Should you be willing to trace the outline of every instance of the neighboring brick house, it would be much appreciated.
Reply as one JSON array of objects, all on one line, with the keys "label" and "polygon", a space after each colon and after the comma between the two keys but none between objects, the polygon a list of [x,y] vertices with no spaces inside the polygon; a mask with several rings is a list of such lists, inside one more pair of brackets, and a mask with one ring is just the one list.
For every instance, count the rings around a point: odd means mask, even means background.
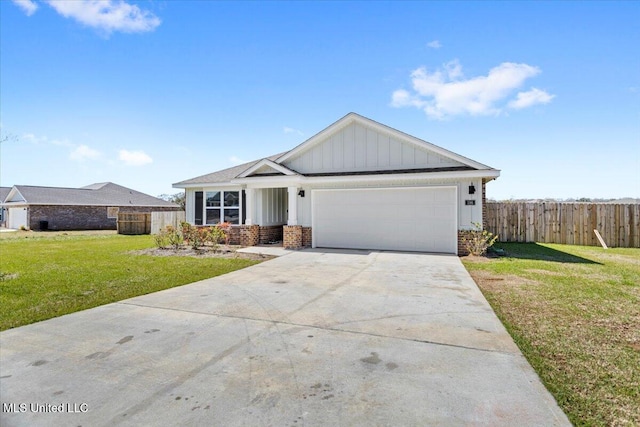
[{"label": "neighboring brick house", "polygon": [[6,216],[5,227],[17,229],[23,227],[34,230],[108,230],[117,228],[117,216],[119,212],[135,212],[174,211],[181,210],[180,206],[166,201],[116,184],[108,182],[94,184],[80,188],[66,188],[17,185],[11,188],[2,203]]},{"label": "neighboring brick house", "polygon": [[184,188],[186,192],[186,220],[195,225],[215,224],[222,221],[231,222],[239,230],[234,234],[244,246],[279,239],[287,249],[308,246],[316,247],[459,253],[463,251],[459,241],[477,223],[484,223],[485,184],[500,176],[500,171],[354,113],[350,113],[290,151],[174,184],[174,188]]}]

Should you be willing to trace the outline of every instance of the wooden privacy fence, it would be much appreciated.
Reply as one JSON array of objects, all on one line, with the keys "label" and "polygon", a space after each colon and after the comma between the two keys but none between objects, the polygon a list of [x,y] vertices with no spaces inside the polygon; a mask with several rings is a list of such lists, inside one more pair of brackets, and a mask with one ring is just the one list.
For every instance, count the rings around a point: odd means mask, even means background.
[{"label": "wooden privacy fence", "polygon": [[151,228],[151,213],[118,213],[117,226],[118,234],[133,235],[150,234]]},{"label": "wooden privacy fence", "polygon": [[498,240],[504,242],[529,242],[556,243],[595,246],[599,245],[594,229],[598,230],[606,244],[611,247],[631,247],[640,248],[640,204],[571,203],[549,202],[532,203],[522,202],[488,202],[487,207],[485,224],[488,231],[498,235]]},{"label": "wooden privacy fence", "polygon": [[185,221],[186,216],[184,211],[166,211],[162,212],[151,212],[151,234],[158,234],[161,230],[170,225],[174,227],[179,227],[181,222]]}]

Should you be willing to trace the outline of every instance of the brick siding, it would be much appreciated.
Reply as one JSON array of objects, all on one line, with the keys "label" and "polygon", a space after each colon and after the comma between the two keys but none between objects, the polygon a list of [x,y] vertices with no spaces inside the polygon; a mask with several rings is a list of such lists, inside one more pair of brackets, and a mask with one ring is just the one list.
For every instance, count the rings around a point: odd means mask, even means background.
[{"label": "brick siding", "polygon": [[229,243],[232,245],[240,245],[240,229],[241,228],[233,226],[229,228]]},{"label": "brick siding", "polygon": [[283,226],[283,248],[288,249],[297,249],[302,247],[302,226]]},{"label": "brick siding", "polygon": [[275,226],[260,226],[259,235],[259,244],[265,244],[273,242],[278,242],[283,240],[283,225],[277,225]]},{"label": "brick siding", "polygon": [[238,227],[240,232],[240,245],[245,246],[254,246],[259,243],[260,231],[260,227],[257,225],[242,225]]},{"label": "brick siding", "polygon": [[311,247],[312,245],[312,228],[310,227],[303,227],[302,230],[302,246],[305,247]]},{"label": "brick siding", "polygon": [[466,230],[458,230],[458,256],[465,256],[469,255],[469,252],[466,247],[464,243],[464,238],[470,234],[470,231]]}]

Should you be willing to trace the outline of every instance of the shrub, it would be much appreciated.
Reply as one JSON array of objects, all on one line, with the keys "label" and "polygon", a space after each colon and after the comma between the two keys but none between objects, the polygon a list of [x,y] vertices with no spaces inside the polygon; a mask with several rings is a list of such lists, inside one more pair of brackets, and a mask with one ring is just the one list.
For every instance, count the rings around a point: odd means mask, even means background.
[{"label": "shrub", "polygon": [[483,230],[481,224],[474,222],[473,225],[475,229],[467,232],[463,239],[463,243],[468,251],[471,255],[480,256],[485,254],[488,248],[492,246],[497,241],[498,236],[486,230]]},{"label": "shrub", "polygon": [[181,231],[172,226],[167,226],[156,235],[154,237],[155,242],[157,247],[162,248],[172,247],[177,250],[183,244],[184,240]]},{"label": "shrub", "polygon": [[230,231],[231,227],[231,223],[227,222],[222,222],[216,226],[223,234],[223,238],[225,245],[229,246],[231,235]]},{"label": "shrub", "polygon": [[225,236],[225,234],[223,230],[217,226],[214,226],[209,228],[208,236],[208,240],[211,244],[213,246],[214,250],[217,249],[219,243],[224,240]]}]

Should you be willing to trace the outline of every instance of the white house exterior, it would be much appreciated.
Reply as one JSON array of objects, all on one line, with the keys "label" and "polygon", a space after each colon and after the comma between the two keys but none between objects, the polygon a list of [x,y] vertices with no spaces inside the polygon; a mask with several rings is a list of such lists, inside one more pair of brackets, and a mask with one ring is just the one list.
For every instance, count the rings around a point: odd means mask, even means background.
[{"label": "white house exterior", "polygon": [[354,113],[350,113],[290,151],[246,164],[176,183],[173,187],[186,189],[186,221],[196,225],[212,225],[224,221],[237,225],[236,232],[241,244],[250,245],[283,239],[285,247],[294,248],[303,246],[452,253],[459,253],[459,237],[475,223],[483,223],[485,184],[499,176],[498,170],[396,130]]}]

